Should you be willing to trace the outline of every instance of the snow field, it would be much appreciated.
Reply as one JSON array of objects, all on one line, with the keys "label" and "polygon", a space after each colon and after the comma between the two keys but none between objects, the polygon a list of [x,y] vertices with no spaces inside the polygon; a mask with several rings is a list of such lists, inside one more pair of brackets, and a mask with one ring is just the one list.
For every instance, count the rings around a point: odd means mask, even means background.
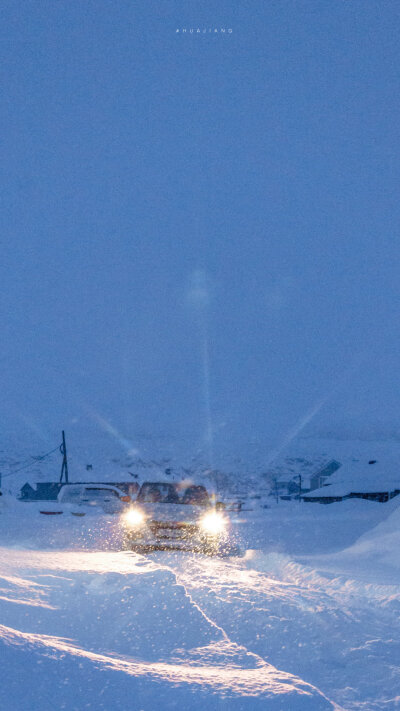
[{"label": "snow field", "polygon": [[[8,711],[60,709],[110,711],[115,708],[154,711],[160,704],[163,709],[204,709],[210,701],[216,709],[247,711],[266,708],[287,711],[342,709],[349,711],[385,711],[399,708],[400,668],[400,577],[393,548],[398,538],[400,509],[392,502],[389,506],[358,501],[350,513],[349,505],[315,506],[284,507],[243,513],[237,523],[246,553],[242,558],[223,559],[177,553],[156,552],[146,557],[122,551],[118,517],[41,517],[36,507],[23,504],[4,506],[0,519],[1,536],[0,563],[1,656]],[[374,555],[387,552],[382,564],[390,585],[373,569]],[[340,552],[335,537],[335,518],[349,546]]]}]

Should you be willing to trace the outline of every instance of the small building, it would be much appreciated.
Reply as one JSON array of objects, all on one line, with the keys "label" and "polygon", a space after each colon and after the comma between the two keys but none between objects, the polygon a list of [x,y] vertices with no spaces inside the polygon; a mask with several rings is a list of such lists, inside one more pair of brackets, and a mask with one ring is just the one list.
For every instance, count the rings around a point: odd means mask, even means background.
[{"label": "small building", "polygon": [[62,485],[58,482],[41,482],[36,484],[36,490],[28,483],[27,483],[21,488],[20,499],[24,501],[56,500]]},{"label": "small building", "polygon": [[34,500],[36,497],[36,491],[27,481],[22,487],[20,491],[20,499],[23,500]]},{"label": "small building", "polygon": [[378,461],[373,459],[368,461],[358,461],[349,462],[341,467],[339,471],[334,474],[330,482],[315,490],[306,493],[301,497],[305,502],[322,503],[327,504],[354,498],[365,499],[384,503],[400,494],[400,468],[397,463],[383,460]]},{"label": "small building", "polygon": [[336,495],[332,492],[323,494],[321,489],[317,490],[318,493],[313,492],[305,495],[301,497],[304,502],[311,503],[319,503],[326,504],[340,502],[349,497],[347,495],[343,496]]},{"label": "small building", "polygon": [[318,462],[298,458],[296,459],[288,460],[292,465],[292,470],[274,481],[274,486],[271,491],[271,495],[279,496],[280,499],[285,500],[299,499],[301,494],[306,494],[325,485],[332,475],[342,466],[341,463],[333,459],[323,464],[323,460]]},{"label": "small building", "polygon": [[140,485],[135,481],[122,482],[98,481],[94,481],[78,482],[74,481],[67,484],[58,482],[38,482],[35,490],[28,482],[21,488],[20,495],[20,501],[46,501],[57,500],[58,493],[63,486],[67,486],[70,484],[102,484],[116,486],[127,494],[133,497],[137,494]]},{"label": "small building", "polygon": [[323,487],[328,479],[341,467],[341,463],[335,460],[331,460],[331,461],[310,477],[310,490],[315,490],[315,489]]}]

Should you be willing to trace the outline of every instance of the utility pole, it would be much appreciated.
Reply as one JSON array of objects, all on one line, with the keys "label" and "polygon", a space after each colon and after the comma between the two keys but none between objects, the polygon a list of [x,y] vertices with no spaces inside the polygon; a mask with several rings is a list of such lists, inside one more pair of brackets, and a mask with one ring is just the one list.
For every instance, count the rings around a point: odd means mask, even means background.
[{"label": "utility pole", "polygon": [[63,477],[65,474],[65,483],[68,484],[68,469],[67,452],[66,448],[65,433],[63,429],[62,434],[62,443],[60,447],[60,452],[62,453],[63,457],[61,470],[60,483],[64,482],[63,481]]}]

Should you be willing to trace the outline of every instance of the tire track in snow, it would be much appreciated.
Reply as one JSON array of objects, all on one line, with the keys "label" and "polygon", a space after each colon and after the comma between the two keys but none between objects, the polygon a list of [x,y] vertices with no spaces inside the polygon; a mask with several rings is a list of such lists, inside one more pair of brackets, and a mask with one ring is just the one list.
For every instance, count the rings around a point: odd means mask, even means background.
[{"label": "tire track in snow", "polygon": [[[334,708],[313,686],[289,673],[280,670],[230,640],[227,634],[185,590],[170,567],[153,564],[151,560],[136,556],[97,553],[59,552],[50,556],[44,551],[34,555],[25,550],[8,556],[7,569],[12,577],[10,584],[17,580],[35,588],[40,577],[48,602],[57,599],[57,610],[48,609],[40,618],[19,614],[14,599],[0,605],[8,621],[0,627],[1,656],[5,659],[8,647],[18,651],[18,665],[23,666],[40,658],[40,663],[46,665],[45,659],[63,660],[63,665],[86,665],[86,670],[97,668],[109,673],[122,672],[125,678],[135,678],[143,682],[185,686],[194,693],[200,691],[243,701],[243,709],[267,702],[269,708],[280,711],[284,708],[308,711],[328,711]],[[142,656],[144,649],[142,640],[135,656],[129,644],[125,652],[116,646],[105,651],[104,633],[108,631],[90,611],[100,611],[108,619],[108,612],[114,612],[118,622],[118,610],[128,588],[141,595],[144,603],[142,616],[152,622],[154,610],[157,605],[159,626],[149,629],[157,651],[150,660]],[[158,632],[167,634],[169,640],[175,614],[178,631],[167,655],[160,654]],[[213,629],[215,634],[199,636],[199,617],[204,621],[204,630]],[[169,623],[164,611],[163,602],[169,602],[172,616]],[[189,641],[190,645],[181,651],[180,644]],[[193,649],[191,642],[204,645]],[[186,637],[189,626],[193,636]],[[188,600],[182,607],[181,600]]]},{"label": "tire track in snow", "polygon": [[[400,633],[397,595],[391,586],[360,586],[354,581],[330,580],[282,556],[280,572],[275,559],[274,578],[266,571],[268,555],[260,561],[227,561],[203,559],[199,557],[173,560],[172,566],[178,581],[188,589],[191,596],[210,618],[226,620],[225,631],[251,654],[257,654],[279,668],[283,668],[314,685],[344,705],[347,711],[365,706],[371,711],[381,709],[392,709],[400,681],[400,669],[396,660],[400,660],[400,643],[396,642],[396,629]],[[243,567],[261,563],[261,570]]]},{"label": "tire track in snow", "polygon": [[[220,632],[223,640],[227,645],[231,653],[245,654],[248,658],[252,658],[258,667],[266,669],[272,669],[281,673],[278,669],[259,654],[251,650],[244,644],[241,641],[237,642],[233,641],[224,628],[215,621],[210,616],[193,597],[189,589],[187,581],[187,577],[170,565],[161,564],[156,556],[150,554],[151,561],[156,563],[160,570],[164,570],[173,574],[177,585],[183,588],[186,596],[192,605],[213,628]],[[309,685],[313,690],[322,699],[329,704],[330,708],[336,711],[345,711],[342,707],[337,704],[327,697],[318,687],[303,680],[301,677],[293,675],[289,672],[281,672],[285,674],[289,674],[296,683]],[[192,587],[196,587],[192,580]],[[196,651],[203,651],[201,649],[192,651]]]}]

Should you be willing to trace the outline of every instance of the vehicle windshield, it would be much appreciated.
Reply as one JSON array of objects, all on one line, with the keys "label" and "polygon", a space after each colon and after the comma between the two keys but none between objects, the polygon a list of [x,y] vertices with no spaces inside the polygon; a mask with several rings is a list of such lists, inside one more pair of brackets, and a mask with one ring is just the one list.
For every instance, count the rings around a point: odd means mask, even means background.
[{"label": "vehicle windshield", "polygon": [[88,498],[92,500],[99,499],[103,500],[104,498],[119,497],[116,491],[109,489],[102,488],[86,487],[83,492],[84,499]]},{"label": "vehicle windshield", "polygon": [[205,487],[201,486],[190,486],[185,490],[180,503],[199,506],[210,506],[210,501],[209,496]]},{"label": "vehicle windshield", "polygon": [[82,492],[81,487],[63,486],[59,494],[59,500],[65,503],[75,503],[80,500],[81,494]]},{"label": "vehicle windshield", "polygon": [[142,485],[136,500],[143,503],[179,503],[179,497],[176,489],[173,484],[165,483],[151,483],[147,482]]},{"label": "vehicle windshield", "polygon": [[205,487],[197,485],[188,486],[180,497],[176,486],[170,483],[156,482],[155,483],[147,482],[142,485],[137,498],[137,502],[148,503],[169,503],[202,506],[210,506],[210,499]]}]

